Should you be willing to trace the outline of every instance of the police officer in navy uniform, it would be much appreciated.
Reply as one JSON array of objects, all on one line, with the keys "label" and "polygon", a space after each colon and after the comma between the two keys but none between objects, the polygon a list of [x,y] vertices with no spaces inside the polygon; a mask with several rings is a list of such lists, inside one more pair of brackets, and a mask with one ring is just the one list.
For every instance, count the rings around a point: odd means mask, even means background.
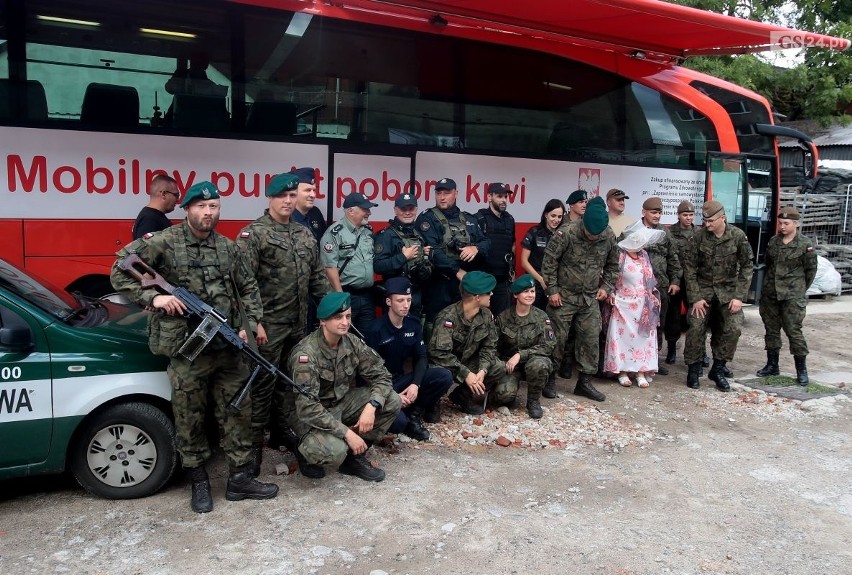
[{"label": "police officer in navy uniform", "polygon": [[439,312],[451,304],[460,300],[459,283],[465,274],[480,267],[490,248],[490,242],[481,231],[473,215],[460,210],[456,204],[458,193],[456,183],[451,178],[443,178],[435,183],[436,206],[422,212],[416,220],[416,227],[432,249],[433,275],[424,294],[426,323],[432,323]]},{"label": "police officer in navy uniform", "polygon": [[496,317],[510,305],[510,291],[509,287],[514,278],[515,266],[515,221],[512,215],[507,212],[508,196],[514,193],[510,186],[500,183],[490,183],[487,189],[489,206],[478,211],[476,215],[477,221],[485,236],[490,240],[491,244],[485,261],[484,270],[493,275],[497,281],[491,300],[491,312]]},{"label": "police officer in navy uniform", "polygon": [[447,369],[437,367],[429,368],[427,362],[427,352],[420,322],[408,315],[412,301],[410,281],[403,277],[394,277],[385,282],[387,313],[373,322],[365,335],[367,343],[384,359],[387,370],[391,373],[393,389],[400,395],[402,409],[389,429],[390,433],[403,433],[419,441],[428,439],[430,435],[423,422],[440,423],[440,399],[446,394],[453,382],[451,373]]},{"label": "police officer in navy uniform", "polygon": [[299,179],[295,209],[292,216],[294,221],[303,225],[310,230],[319,244],[321,239],[327,228],[326,220],[319,208],[314,205],[316,194],[316,173],[315,168],[306,167],[293,170],[289,173],[296,175]]},{"label": "police officer in navy uniform", "polygon": [[384,280],[401,276],[409,279],[411,286],[411,306],[407,317],[419,320],[422,312],[422,288],[432,274],[432,264],[430,260],[431,249],[415,226],[415,220],[417,216],[417,199],[412,193],[405,193],[397,196],[394,206],[395,219],[389,221],[389,226],[378,233],[374,241],[374,271],[382,275]]},{"label": "police officer in navy uniform", "polygon": [[344,215],[338,222],[330,227],[323,236],[320,245],[320,260],[332,287],[336,291],[345,291],[351,295],[351,303],[352,325],[358,333],[363,334],[375,317],[375,306],[373,301],[372,290],[374,282],[373,253],[374,247],[373,242],[372,229],[367,222],[372,208],[377,206],[359,193],[352,193],[346,197],[343,203]]}]

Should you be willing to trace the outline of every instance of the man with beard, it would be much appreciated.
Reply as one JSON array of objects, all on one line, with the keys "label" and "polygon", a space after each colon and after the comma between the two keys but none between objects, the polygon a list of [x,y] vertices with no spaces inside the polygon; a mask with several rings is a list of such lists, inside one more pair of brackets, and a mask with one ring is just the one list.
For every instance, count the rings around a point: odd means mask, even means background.
[{"label": "man with beard", "polygon": [[149,202],[139,213],[132,228],[132,236],[135,241],[146,234],[163,230],[173,225],[166,214],[173,212],[180,197],[176,181],[170,176],[163,174],[159,174],[152,179],[148,191],[150,197]]},{"label": "man with beard", "polygon": [[476,217],[480,228],[491,244],[485,259],[484,270],[494,276],[497,281],[491,301],[491,313],[496,316],[509,306],[510,300],[509,286],[514,277],[515,267],[515,221],[512,215],[507,212],[508,196],[514,193],[510,187],[502,183],[490,183],[487,189],[487,194],[489,206],[478,211]]},{"label": "man with beard", "polygon": [[436,206],[424,211],[417,217],[416,226],[428,245],[432,247],[433,274],[425,294],[425,313],[427,325],[434,322],[435,316],[446,307],[460,299],[459,285],[466,272],[476,269],[490,248],[490,241],[484,235],[472,215],[459,209],[456,204],[458,193],[455,181],[449,178],[443,178],[435,183]]},{"label": "man with beard", "polygon": [[248,368],[237,349],[215,337],[192,362],[179,354],[179,349],[198,324],[184,317],[187,308],[177,297],[161,293],[152,287],[143,287],[141,282],[118,267],[128,255],[135,254],[173,285],[184,287],[217,310],[246,342],[254,334],[243,331],[240,305],[244,308],[249,327],[261,341],[266,337],[261,325],[262,309],[256,280],[246,265],[236,244],[215,231],[220,215],[219,193],[211,182],[200,182],[188,190],[181,204],[187,214],[185,221],[158,233],[145,235],[119,251],[111,275],[112,286],[136,303],[160,311],[149,316],[149,346],[152,352],[169,357],[168,376],[173,389],[172,404],[175,422],[177,446],[183,466],[189,470],[192,481],[191,508],[198,513],[210,512],[213,507],[209,480],[204,465],[212,456],[204,425],[210,394],[216,403],[214,412],[222,431],[223,446],[230,468],[226,491],[226,500],[265,499],[276,497],[278,485],[258,482],[251,474],[252,464],[251,401],[246,401],[240,411],[233,412],[225,406],[249,376]]},{"label": "man with beard", "polygon": [[420,321],[422,309],[422,289],[431,275],[432,265],[430,259],[431,249],[417,230],[414,224],[417,214],[417,199],[412,193],[404,193],[397,197],[394,204],[394,219],[389,221],[389,226],[376,234],[374,242],[374,271],[382,275],[385,281],[395,277],[406,277],[410,283],[411,306],[408,314],[409,318]]}]

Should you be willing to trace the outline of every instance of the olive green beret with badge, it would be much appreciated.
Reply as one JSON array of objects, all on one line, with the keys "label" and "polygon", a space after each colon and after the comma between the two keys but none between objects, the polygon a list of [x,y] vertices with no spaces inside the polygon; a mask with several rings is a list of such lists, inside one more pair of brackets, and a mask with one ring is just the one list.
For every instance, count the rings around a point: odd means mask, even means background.
[{"label": "olive green beret with badge", "polygon": [[350,294],[346,292],[339,292],[333,291],[324,296],[317,307],[317,318],[323,320],[327,319],[336,314],[343,312],[351,307],[350,300]]},{"label": "olive green beret with badge", "polygon": [[477,271],[473,271],[465,274],[461,281],[462,290],[466,293],[473,295],[481,295],[490,293],[496,285],[496,278],[492,275],[485,272]]},{"label": "olive green beret with badge", "polygon": [[796,221],[800,220],[800,215],[796,208],[792,206],[785,206],[787,207],[782,207],[778,214],[778,218],[781,219],[796,220]]},{"label": "olive green beret with badge", "polygon": [[648,198],[643,202],[642,209],[650,211],[662,210],[663,206],[661,198],[654,196]]},{"label": "olive green beret with badge", "polygon": [[510,289],[513,294],[518,294],[522,292],[535,286],[535,281],[533,277],[529,274],[524,274],[518,278],[511,284]]},{"label": "olive green beret with badge", "polygon": [[268,183],[265,190],[265,195],[268,197],[276,197],[288,191],[297,191],[300,180],[298,176],[292,173],[284,173],[274,176]]},{"label": "olive green beret with badge", "polygon": [[609,223],[609,218],[604,200],[598,196],[590,200],[587,205],[586,211],[582,220],[585,228],[591,235],[599,235],[606,229]]},{"label": "olive green beret with badge", "polygon": [[702,212],[703,219],[711,218],[720,212],[724,210],[723,206],[720,202],[713,200],[705,202],[703,205]]},{"label": "olive green beret with badge", "polygon": [[189,188],[180,204],[180,207],[185,208],[195,201],[200,200],[220,199],[220,195],[215,186],[210,181],[204,181],[194,185]]},{"label": "olive green beret with badge", "polygon": [[694,213],[695,211],[694,205],[689,201],[683,200],[685,201],[680,202],[677,208],[677,214],[684,213]]}]

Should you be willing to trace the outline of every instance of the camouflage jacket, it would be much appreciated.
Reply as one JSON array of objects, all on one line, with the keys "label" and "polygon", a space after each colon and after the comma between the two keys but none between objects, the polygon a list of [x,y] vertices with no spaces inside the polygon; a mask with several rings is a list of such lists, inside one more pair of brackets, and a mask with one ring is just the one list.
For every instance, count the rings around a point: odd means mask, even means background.
[{"label": "camouflage jacket", "polygon": [[529,315],[522,317],[517,315],[513,304],[497,317],[496,324],[498,335],[497,352],[500,359],[507,360],[516,353],[520,353],[520,361],[524,362],[533,356],[552,357],[556,343],[554,332],[549,316],[543,311],[535,307],[531,307]]},{"label": "camouflage jacket", "polygon": [[286,225],[276,222],[266,210],[262,216],[246,227],[239,234],[237,240],[249,268],[257,279],[266,323],[291,324],[306,324],[309,293],[319,299],[331,290],[327,277],[320,265],[316,241],[312,233],[304,226],[292,221]]},{"label": "camouflage jacket", "polygon": [[754,256],[744,231],[726,223],[726,230],[720,238],[705,229],[697,229],[686,250],[685,277],[688,301],[690,305],[700,300],[711,301],[716,297],[723,305],[734,298],[745,302],[751,282],[753,270],[752,260]]},{"label": "camouflage jacket", "polygon": [[487,308],[483,308],[469,321],[464,319],[462,302],[458,302],[443,309],[436,317],[433,331],[429,344],[429,354],[431,362],[436,366],[449,369],[459,383],[463,383],[469,373],[487,369],[496,359],[497,332],[491,312]]},{"label": "camouflage jacket", "polygon": [[664,292],[671,285],[680,285],[683,272],[677,246],[674,241],[669,231],[663,225],[657,225],[653,229],[665,231],[665,235],[662,241],[651,245],[645,248],[649,256],[651,264],[657,283],[657,287],[660,292]]},{"label": "camouflage jacket", "polygon": [[350,389],[358,385],[358,378],[365,380],[370,388],[370,401],[374,400],[383,406],[393,390],[391,386],[391,377],[379,355],[358,337],[345,333],[336,349],[331,348],[324,339],[322,329],[318,329],[302,339],[293,349],[289,359],[289,368],[295,382],[308,388],[320,401],[296,393],[295,405],[298,419],[296,433],[303,435],[312,429],[322,430],[342,439],[348,428],[329,411],[343,399]]},{"label": "camouflage jacket", "polygon": [[555,232],[545,251],[541,273],[548,287],[546,291],[548,296],[559,293],[563,299],[575,296],[583,296],[588,304],[592,301],[598,289],[602,287],[609,293],[613,290],[619,270],[615,236],[611,229],[607,228],[594,240],[590,240],[586,237],[582,221],[572,223],[563,223]]},{"label": "camouflage jacket", "polygon": [[797,232],[794,238],[788,244],[784,244],[780,234],[771,238],[768,244],[765,260],[767,271],[762,290],[762,295],[781,301],[804,298],[808,288],[815,278],[817,267],[817,255],[811,240]]}]

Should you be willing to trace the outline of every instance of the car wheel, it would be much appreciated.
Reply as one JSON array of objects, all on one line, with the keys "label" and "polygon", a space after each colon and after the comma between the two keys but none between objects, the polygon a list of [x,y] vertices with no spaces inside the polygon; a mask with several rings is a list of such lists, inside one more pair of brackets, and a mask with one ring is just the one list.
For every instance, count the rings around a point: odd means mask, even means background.
[{"label": "car wheel", "polygon": [[162,411],[151,405],[143,403],[128,403],[113,406],[85,421],[77,434],[70,453],[70,468],[77,481],[89,492],[108,499],[127,499],[149,496],[161,489],[171,476],[176,466],[175,429],[171,421]]}]

